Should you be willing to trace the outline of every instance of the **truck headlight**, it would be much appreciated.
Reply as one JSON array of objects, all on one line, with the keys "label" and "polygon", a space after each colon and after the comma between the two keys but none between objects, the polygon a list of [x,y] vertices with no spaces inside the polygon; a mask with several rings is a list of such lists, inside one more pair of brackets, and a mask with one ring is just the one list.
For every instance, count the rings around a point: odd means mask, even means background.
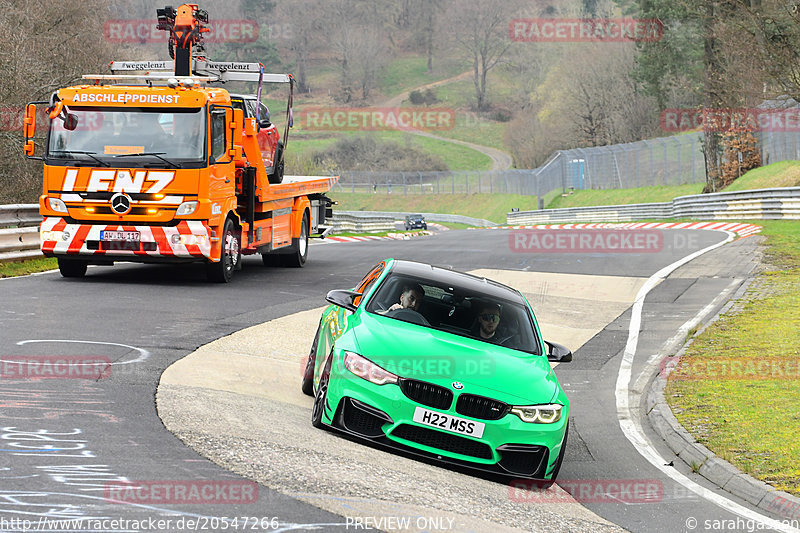
[{"label": "truck headlight", "polygon": [[61,199],[57,198],[49,197],[48,200],[48,204],[51,210],[62,213],[69,213],[65,204]]},{"label": "truck headlight", "polygon": [[544,405],[513,406],[510,412],[518,416],[523,422],[532,423],[550,424],[560,421],[562,410],[562,406],[558,404],[542,404]]},{"label": "truck headlight", "polygon": [[197,201],[190,201],[188,202],[183,202],[178,208],[176,212],[176,216],[183,216],[190,215],[194,213],[197,207],[198,203]]}]

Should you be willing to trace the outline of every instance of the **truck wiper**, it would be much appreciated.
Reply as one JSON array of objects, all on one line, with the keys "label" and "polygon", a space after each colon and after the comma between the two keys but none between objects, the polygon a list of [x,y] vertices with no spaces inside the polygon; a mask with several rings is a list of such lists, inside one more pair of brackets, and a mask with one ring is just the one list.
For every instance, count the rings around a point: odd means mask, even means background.
[{"label": "truck wiper", "polygon": [[116,158],[119,157],[131,157],[148,156],[152,156],[156,157],[169,165],[173,168],[182,168],[174,162],[160,156],[167,152],[143,152],[141,153],[121,154],[113,156]]},{"label": "truck wiper", "polygon": [[53,154],[53,153],[72,154],[76,154],[87,155],[93,159],[98,163],[103,166],[109,167],[110,164],[96,157],[96,152],[86,151],[62,150],[55,150],[48,153]]}]

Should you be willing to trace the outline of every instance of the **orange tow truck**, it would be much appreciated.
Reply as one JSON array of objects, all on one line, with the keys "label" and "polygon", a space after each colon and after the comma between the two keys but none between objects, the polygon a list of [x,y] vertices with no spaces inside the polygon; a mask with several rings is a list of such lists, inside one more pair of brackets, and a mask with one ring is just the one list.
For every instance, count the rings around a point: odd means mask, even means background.
[{"label": "orange tow truck", "polygon": [[[200,54],[209,16],[194,3],[158,10],[158,27],[170,33],[169,48],[173,61],[112,62],[110,75],[84,75],[87,84],[58,89],[48,102],[29,102],[25,115],[25,156],[44,161],[43,191],[39,201],[41,216],[41,249],[45,256],[56,257],[63,277],[84,277],[88,264],[112,264],[116,261],[151,262],[205,262],[210,281],[229,282],[242,263],[242,255],[261,254],[264,264],[301,267],[307,260],[309,236],[327,234],[326,218],[331,217],[330,200],[324,195],[335,184],[337,177],[283,177],[283,156],[291,120],[293,78],[287,74],[268,74],[259,63],[212,62]],[[289,87],[286,129],[282,140],[260,98],[263,83],[286,83]],[[36,105],[47,105],[48,129],[44,147],[35,146]],[[219,85],[231,81],[258,82],[257,96],[231,94]]]}]

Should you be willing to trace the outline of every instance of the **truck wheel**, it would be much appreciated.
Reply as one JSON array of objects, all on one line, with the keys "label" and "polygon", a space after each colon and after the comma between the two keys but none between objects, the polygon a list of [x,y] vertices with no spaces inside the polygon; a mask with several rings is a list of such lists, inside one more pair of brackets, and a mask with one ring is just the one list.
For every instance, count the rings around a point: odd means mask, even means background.
[{"label": "truck wheel", "polygon": [[287,255],[281,255],[283,265],[289,267],[303,267],[306,262],[308,255],[309,226],[310,224],[308,210],[306,210],[303,215],[300,237],[297,239],[293,239],[293,243],[291,247],[291,253]]},{"label": "truck wheel", "polygon": [[85,261],[72,259],[58,258],[58,265],[61,275],[66,278],[81,278],[85,276],[87,269],[87,262]]},{"label": "truck wheel", "polygon": [[209,262],[207,265],[207,276],[210,282],[227,283],[231,281],[234,271],[241,260],[241,254],[239,236],[234,223],[232,219],[227,219],[224,226],[222,247],[220,260],[217,262]]}]

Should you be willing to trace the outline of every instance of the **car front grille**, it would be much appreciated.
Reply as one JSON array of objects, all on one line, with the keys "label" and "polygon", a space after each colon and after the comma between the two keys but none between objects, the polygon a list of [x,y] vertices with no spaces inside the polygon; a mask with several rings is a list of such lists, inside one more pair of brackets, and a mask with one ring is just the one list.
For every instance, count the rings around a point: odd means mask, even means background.
[{"label": "car front grille", "polygon": [[402,424],[395,429],[392,433],[393,436],[443,451],[483,459],[492,459],[492,449],[486,444],[452,434],[407,424]]},{"label": "car front grille", "polygon": [[449,390],[443,387],[421,381],[406,379],[402,379],[400,382],[401,389],[406,396],[412,400],[421,404],[438,409],[445,410],[449,409],[452,403],[453,397],[453,393]]},{"label": "car front grille", "polygon": [[458,398],[456,406],[456,412],[463,415],[486,420],[498,420],[507,414],[510,408],[508,404],[486,397],[469,394],[461,394]]}]

